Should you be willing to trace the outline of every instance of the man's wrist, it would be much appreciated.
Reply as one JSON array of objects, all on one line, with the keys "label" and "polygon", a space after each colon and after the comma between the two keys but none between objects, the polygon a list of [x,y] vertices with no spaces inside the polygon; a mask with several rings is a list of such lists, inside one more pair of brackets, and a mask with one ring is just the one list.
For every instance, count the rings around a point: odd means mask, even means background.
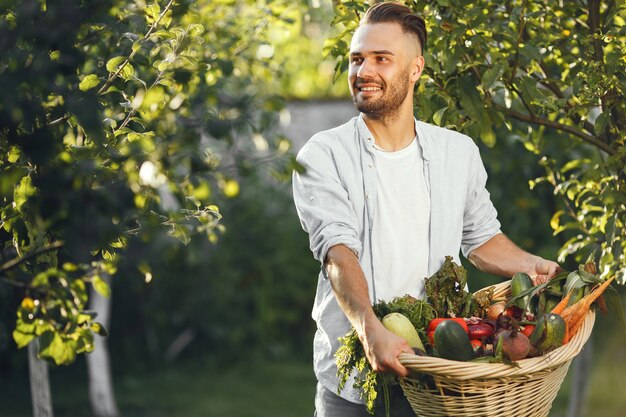
[{"label": "man's wrist", "polygon": [[361,341],[367,339],[367,335],[377,331],[382,327],[382,322],[378,318],[373,312],[373,309],[370,314],[366,314],[363,318],[357,331],[357,333]]}]

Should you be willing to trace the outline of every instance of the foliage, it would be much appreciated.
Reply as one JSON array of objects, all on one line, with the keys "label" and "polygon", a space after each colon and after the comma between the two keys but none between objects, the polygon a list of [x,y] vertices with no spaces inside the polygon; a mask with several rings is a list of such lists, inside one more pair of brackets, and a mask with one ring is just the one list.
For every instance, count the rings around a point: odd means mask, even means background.
[{"label": "foliage", "polygon": [[329,24],[332,19],[333,12],[329,1],[320,2],[315,0],[307,3],[306,7],[298,7],[297,2],[289,11],[289,16],[293,19],[294,23],[288,27],[268,27],[268,38],[271,42],[271,47],[266,49],[268,54],[273,55],[267,60],[273,72],[282,76],[277,77],[279,94],[287,99],[292,99],[302,100],[343,98],[349,95],[346,83],[333,83],[334,71],[334,59],[329,56],[322,57],[322,45],[327,35],[331,29]]},{"label": "foliage", "polygon": [[[1,246],[0,285],[13,287],[18,301],[14,339],[20,348],[38,336],[41,343],[40,356],[60,364],[71,363],[76,354],[93,350],[92,332],[105,333],[86,307],[89,284],[105,296],[110,291],[102,276],[115,274],[128,247],[135,242],[148,242],[162,231],[186,244],[198,233],[213,241],[217,239],[221,214],[215,203],[238,194],[237,175],[252,171],[262,161],[282,162],[289,147],[287,140],[272,134],[282,103],[263,82],[272,77],[266,61],[257,59],[256,50],[264,43],[266,26],[291,24],[283,15],[290,3],[223,0],[214,2],[119,0],[100,1],[84,0],[62,4],[43,0],[13,0],[0,5],[0,165],[0,232]],[[147,282],[152,278],[149,252],[135,264]]]},{"label": "foliage", "polygon": [[[311,358],[310,339],[315,327],[309,313],[320,265],[310,256],[307,239],[299,224],[286,184],[271,184],[265,179],[253,177],[241,179],[242,189],[238,196],[223,203],[221,207],[228,214],[222,221],[225,230],[216,246],[196,237],[189,245],[172,247],[153,263],[154,279],[148,284],[129,275],[137,258],[141,258],[142,247],[133,246],[120,266],[119,274],[126,277],[114,284],[116,306],[113,311],[111,337],[114,357],[149,359],[150,366],[161,360],[175,339],[187,330],[195,336],[184,352],[184,356],[203,356],[207,352],[224,363],[239,361],[244,357],[279,358],[291,357]],[[151,357],[145,358],[146,346]]]},{"label": "foliage", "polygon": [[[563,203],[563,209],[555,211],[551,224],[555,234],[566,233],[569,238],[560,249],[560,262],[572,254],[579,263],[591,257],[599,263],[602,277],[617,273],[621,282],[626,282],[624,207],[626,203],[624,168],[626,128],[626,45],[626,6],[621,2],[593,0],[568,2],[535,1],[520,0],[503,4],[489,0],[466,1],[451,0],[407,1],[408,6],[425,17],[430,35],[425,55],[427,64],[424,76],[416,95],[419,118],[462,131],[491,147],[495,146],[497,129],[506,129],[523,140],[526,148],[540,157],[546,175],[530,182],[532,187],[543,181],[551,184]],[[360,14],[367,8],[364,2],[342,0],[335,3],[335,23],[344,30],[338,37],[330,40],[326,50],[338,59],[337,72],[347,69],[347,34],[353,30]],[[548,141],[558,141],[562,144],[555,150]]]}]

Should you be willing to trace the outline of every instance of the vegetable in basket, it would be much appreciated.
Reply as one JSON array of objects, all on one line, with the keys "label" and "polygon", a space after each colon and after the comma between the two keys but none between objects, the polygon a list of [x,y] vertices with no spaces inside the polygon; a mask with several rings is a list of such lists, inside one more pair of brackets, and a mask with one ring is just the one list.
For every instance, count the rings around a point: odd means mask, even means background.
[{"label": "vegetable in basket", "polygon": [[[372,413],[380,391],[384,390],[384,386],[386,382],[385,374],[375,372],[368,362],[362,345],[355,330],[353,329],[340,339],[341,345],[334,356],[337,367],[337,374],[339,378],[339,393],[344,388],[351,375],[356,372],[354,387],[360,390],[368,411]],[[409,295],[398,297],[389,302],[379,302],[373,306],[374,312],[378,318],[382,319],[392,313],[399,313],[406,317],[417,332],[420,338],[420,343],[426,339],[426,328],[428,324],[435,316],[433,308],[424,300],[419,300]]]},{"label": "vegetable in basket", "polygon": [[425,352],[426,350],[420,339],[417,331],[408,318],[401,313],[393,312],[383,317],[382,322],[383,326],[395,334],[405,339],[408,343],[410,347],[419,349],[420,351]]},{"label": "vegetable in basket", "polygon": [[456,264],[451,256],[446,256],[443,264],[439,270],[432,276],[426,279],[424,284],[428,302],[432,305],[436,312],[437,317],[469,317],[473,316],[482,317],[491,304],[493,292],[488,290],[475,295],[467,291],[467,272],[463,266]]},{"label": "vegetable in basket", "polygon": [[447,320],[439,323],[436,328],[434,334],[434,345],[439,357],[447,359],[461,361],[468,361],[474,357],[474,350],[471,344],[469,336],[467,332],[467,325],[464,327],[455,321]]},{"label": "vegetable in basket", "polygon": [[530,342],[540,355],[544,354],[561,346],[564,344],[566,333],[566,324],[560,315],[553,313],[547,313],[540,317],[530,337]]},{"label": "vegetable in basket", "polygon": [[[434,318],[456,317],[463,322],[463,316],[482,315],[492,303],[493,289],[486,290],[477,295],[467,292],[466,287],[467,272],[463,267],[454,263],[452,256],[447,256],[440,270],[425,281],[426,300],[419,300],[408,295],[396,298],[389,302],[380,302],[372,306],[376,315],[381,320],[386,316],[392,313],[399,313],[407,317],[416,330],[422,343],[427,340],[428,326]],[[366,357],[356,331],[353,329],[340,339],[341,345],[335,355],[336,364],[338,369],[337,374],[339,378],[339,393],[344,388],[351,375],[356,371],[354,388],[360,389],[368,411],[372,412],[380,390],[384,389],[384,376],[373,371]],[[430,355],[436,354],[433,348],[434,340],[423,350]],[[434,330],[430,339],[434,338]]]}]

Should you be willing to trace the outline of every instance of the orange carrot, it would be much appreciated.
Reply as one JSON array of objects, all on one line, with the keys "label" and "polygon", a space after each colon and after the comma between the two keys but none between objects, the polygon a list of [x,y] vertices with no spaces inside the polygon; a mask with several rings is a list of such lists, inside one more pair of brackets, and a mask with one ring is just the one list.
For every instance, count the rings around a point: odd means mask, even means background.
[{"label": "orange carrot", "polygon": [[567,294],[550,312],[551,313],[557,314],[561,314],[563,311],[567,306],[573,291],[574,290],[570,290]]},{"label": "orange carrot", "polygon": [[563,343],[567,343],[576,333],[582,325],[584,319],[592,304],[606,289],[615,278],[614,275],[599,286],[595,288],[588,294],[576,303],[564,309],[561,315],[567,326],[566,339]]}]

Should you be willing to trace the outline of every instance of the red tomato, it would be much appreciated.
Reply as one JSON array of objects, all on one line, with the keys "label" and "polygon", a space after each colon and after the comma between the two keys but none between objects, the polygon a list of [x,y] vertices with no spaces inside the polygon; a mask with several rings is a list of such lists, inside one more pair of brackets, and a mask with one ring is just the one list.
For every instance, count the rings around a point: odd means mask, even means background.
[{"label": "red tomato", "polygon": [[436,318],[432,320],[431,320],[428,326],[428,332],[433,331],[434,333],[434,331],[439,324],[444,321],[449,320],[454,321],[461,325],[466,332],[468,332],[468,326],[467,324],[463,318]]},{"label": "red tomato", "polygon": [[428,331],[427,335],[428,337],[428,339],[431,345],[434,347],[434,330],[432,331]]},{"label": "red tomato", "polygon": [[535,328],[535,325],[529,325],[531,324],[523,326],[522,332],[525,336],[530,337]]},{"label": "red tomato", "polygon": [[474,350],[475,350],[483,346],[482,342],[479,340],[475,339],[471,339],[470,342]]}]

